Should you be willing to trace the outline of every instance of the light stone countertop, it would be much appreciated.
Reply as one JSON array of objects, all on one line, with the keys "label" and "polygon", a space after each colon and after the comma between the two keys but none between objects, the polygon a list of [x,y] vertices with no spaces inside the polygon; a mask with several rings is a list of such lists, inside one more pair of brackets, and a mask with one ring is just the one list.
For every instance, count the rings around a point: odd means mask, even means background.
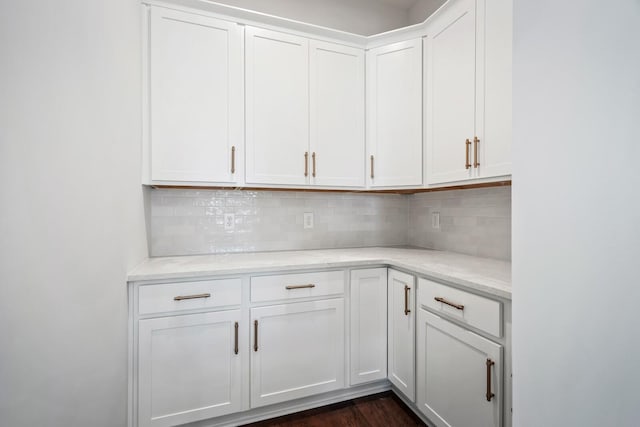
[{"label": "light stone countertop", "polygon": [[373,247],[368,248],[334,249],[244,253],[150,258],[139,265],[130,272],[128,278],[129,282],[174,279],[202,278],[218,275],[244,274],[317,269],[359,267],[378,265],[386,265],[407,270],[428,278],[438,279],[453,284],[510,300],[511,296],[511,262],[477,257],[449,252],[424,249],[416,249]]}]

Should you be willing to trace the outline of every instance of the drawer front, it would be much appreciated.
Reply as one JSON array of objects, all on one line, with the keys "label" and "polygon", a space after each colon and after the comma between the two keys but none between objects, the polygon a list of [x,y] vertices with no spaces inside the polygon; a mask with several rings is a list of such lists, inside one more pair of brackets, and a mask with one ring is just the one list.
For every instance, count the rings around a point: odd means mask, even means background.
[{"label": "drawer front", "polygon": [[261,276],[251,277],[251,302],[261,302],[325,296],[343,294],[345,287],[345,275],[344,271],[329,271],[321,272]]},{"label": "drawer front", "polygon": [[418,288],[418,300],[419,304],[439,313],[458,320],[497,337],[502,337],[502,303],[493,300],[422,278],[420,278]]},{"label": "drawer front", "polygon": [[140,315],[146,314],[227,306],[240,305],[241,301],[241,278],[225,279],[178,283],[140,286],[138,307]]}]

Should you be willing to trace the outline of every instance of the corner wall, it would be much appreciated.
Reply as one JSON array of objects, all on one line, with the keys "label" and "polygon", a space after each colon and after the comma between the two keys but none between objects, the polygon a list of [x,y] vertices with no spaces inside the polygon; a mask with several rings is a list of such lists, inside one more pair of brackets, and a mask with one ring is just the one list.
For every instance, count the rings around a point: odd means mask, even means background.
[{"label": "corner wall", "polygon": [[63,0],[59,1],[3,1],[0,5],[0,74],[0,206],[0,362],[0,425],[13,427],[126,426],[127,401],[127,271],[147,255],[143,207],[143,192],[140,182],[140,29],[139,2],[127,0],[91,1]]},{"label": "corner wall", "polygon": [[552,0],[515,0],[514,14],[513,123],[513,303],[514,427],[547,426],[637,426],[640,418],[640,368],[640,341],[638,260],[640,236],[640,175],[636,161],[640,158],[639,128],[640,108],[640,1],[634,0],[562,2]]}]

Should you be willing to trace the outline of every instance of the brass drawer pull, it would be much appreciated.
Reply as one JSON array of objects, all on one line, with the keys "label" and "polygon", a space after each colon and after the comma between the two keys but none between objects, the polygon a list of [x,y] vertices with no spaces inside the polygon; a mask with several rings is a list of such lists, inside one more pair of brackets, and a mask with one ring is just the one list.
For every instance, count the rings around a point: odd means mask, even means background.
[{"label": "brass drawer pull", "polygon": [[239,351],[238,342],[238,337],[239,323],[237,322],[235,322],[234,327],[234,353],[237,355]]},{"label": "brass drawer pull", "polygon": [[486,398],[488,402],[491,402],[491,400],[495,395],[495,394],[491,392],[491,367],[495,365],[495,363],[491,359],[487,359],[486,362],[486,371],[487,379],[486,384],[487,382]]},{"label": "brass drawer pull", "polygon": [[441,297],[435,297],[434,299],[437,301],[455,308],[459,310],[464,310],[464,305],[460,304],[457,304],[450,302],[445,299]]},{"label": "brass drawer pull", "polygon": [[370,176],[372,180],[374,177],[374,155],[371,155],[370,158],[370,171],[371,173]]},{"label": "brass drawer pull", "polygon": [[231,149],[231,173],[234,174],[235,172],[235,150],[236,152],[235,146],[232,146]]},{"label": "brass drawer pull", "polygon": [[257,352],[258,350],[258,320],[254,320],[254,351]]},{"label": "brass drawer pull", "polygon": [[312,154],[312,177],[316,178],[316,154],[314,151]]},{"label": "brass drawer pull", "polygon": [[307,177],[308,175],[308,152],[305,152],[304,155],[304,176]]},{"label": "brass drawer pull", "polygon": [[480,164],[478,160],[478,145],[480,141],[477,137],[474,137],[474,168],[478,168],[478,167]]},{"label": "brass drawer pull", "polygon": [[212,295],[209,293],[205,293],[203,294],[199,294],[182,296],[178,296],[174,297],[174,300],[177,301],[193,299],[209,298]]},{"label": "brass drawer pull", "polygon": [[410,289],[409,286],[405,285],[404,290],[404,303],[405,307],[404,312],[405,315],[410,315],[408,314],[412,311],[408,308],[408,293]]},{"label": "brass drawer pull", "polygon": [[468,139],[466,139],[465,144],[465,150],[466,148],[465,155],[465,169],[469,169],[471,168],[470,157],[470,151],[471,141]]},{"label": "brass drawer pull", "polygon": [[306,284],[304,285],[289,285],[285,286],[285,289],[289,290],[298,289],[313,288],[317,285],[313,284]]}]

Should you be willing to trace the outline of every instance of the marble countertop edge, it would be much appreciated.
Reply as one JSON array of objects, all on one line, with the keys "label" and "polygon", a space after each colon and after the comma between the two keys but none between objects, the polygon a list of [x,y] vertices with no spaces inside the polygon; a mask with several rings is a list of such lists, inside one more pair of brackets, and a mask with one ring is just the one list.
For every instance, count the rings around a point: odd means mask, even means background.
[{"label": "marble countertop edge", "polygon": [[372,266],[385,266],[405,270],[428,279],[439,280],[450,284],[506,299],[511,301],[511,262],[477,257],[449,252],[424,249],[377,248],[366,248],[313,250],[184,256],[149,258],[131,271],[128,276],[128,282],[144,282],[174,280],[199,279],[217,276],[260,274],[289,271],[301,271],[314,269],[353,268]]}]

